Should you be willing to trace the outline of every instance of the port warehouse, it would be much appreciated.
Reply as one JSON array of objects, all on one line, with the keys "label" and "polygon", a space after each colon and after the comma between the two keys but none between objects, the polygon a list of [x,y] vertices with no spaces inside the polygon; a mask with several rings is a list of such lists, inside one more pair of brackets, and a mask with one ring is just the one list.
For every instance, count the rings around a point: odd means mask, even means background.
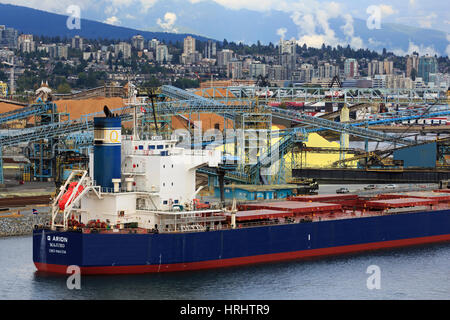
[{"label": "port warehouse", "polygon": [[[137,100],[129,95],[129,87],[108,89],[96,88],[83,93],[67,97],[54,95],[56,102],[39,100],[27,105],[3,102],[0,123],[4,129],[12,129],[7,135],[3,135],[0,141],[4,164],[1,169],[11,167],[11,159],[22,153],[24,158],[18,178],[27,181],[63,180],[71,169],[87,166],[89,147],[92,143],[92,119],[105,104],[122,115],[125,121],[130,121],[132,106],[138,104],[141,111],[141,124],[151,131],[155,129],[154,116],[160,129],[195,128],[194,122],[200,120],[204,131],[213,127],[221,130],[238,127],[247,130],[281,130],[281,140],[272,143],[272,147],[276,147],[281,165],[267,177],[261,176],[260,171],[274,155],[268,151],[264,154],[260,154],[257,163],[245,165],[223,173],[225,182],[246,185],[284,185],[304,179],[317,179],[323,182],[326,176],[330,182],[355,180],[373,182],[387,181],[400,182],[436,182],[447,179],[447,131],[443,121],[437,127],[433,119],[441,120],[449,114],[447,92],[439,92],[440,101],[426,99],[425,92],[415,92],[409,95],[397,92],[380,95],[378,91],[367,89],[358,94],[342,88],[342,96],[328,97],[325,89],[279,88],[269,89],[274,92],[272,97],[259,97],[256,89],[247,87],[207,88],[188,91],[164,85],[157,92],[162,99],[156,102],[156,115],[152,116],[153,107],[150,101]],[[354,139],[361,141],[389,141],[393,144],[388,156],[377,162],[368,163],[369,154],[377,151],[351,149],[348,143]],[[328,136],[339,137],[325,147],[309,146],[313,150],[308,154],[303,153],[311,135]],[[313,162],[309,167],[302,158],[312,158],[312,153],[340,160],[333,163],[321,163],[318,170]],[[220,174],[202,167],[198,172],[200,176],[205,176],[209,186],[217,186]],[[396,135],[374,129],[381,125],[403,130],[402,134]],[[290,196],[288,191],[278,196],[273,189],[264,196],[268,199]],[[239,156],[244,157],[252,150],[244,148]],[[361,118],[362,110],[369,115]],[[440,129],[439,134],[432,130],[436,127]],[[431,143],[421,137],[437,141]],[[256,197],[244,193],[242,197]],[[424,124],[430,124],[430,129],[424,128]],[[12,133],[14,128],[18,128],[16,134]],[[20,127],[25,127],[27,131],[21,131]],[[351,161],[355,155],[359,159]]]},{"label": "port warehouse", "polygon": [[447,148],[447,141],[443,141],[441,146],[436,142],[432,142],[410,147],[397,149],[393,151],[393,159],[402,163],[400,168],[388,170],[384,170],[380,168],[376,169],[367,170],[363,168],[337,168],[329,169],[325,168],[317,169],[309,168],[297,169],[293,169],[292,176],[299,178],[314,178],[321,182],[328,183],[340,182],[349,183],[383,183],[387,181],[398,183],[437,183],[450,179],[450,172],[444,168],[437,168],[438,150],[443,147]]}]

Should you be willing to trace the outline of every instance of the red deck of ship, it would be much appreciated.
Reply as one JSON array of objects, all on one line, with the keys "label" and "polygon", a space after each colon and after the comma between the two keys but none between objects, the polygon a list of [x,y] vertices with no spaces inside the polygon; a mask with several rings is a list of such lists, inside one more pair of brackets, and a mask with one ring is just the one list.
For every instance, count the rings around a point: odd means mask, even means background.
[{"label": "red deck of ship", "polygon": [[446,193],[434,191],[418,191],[414,192],[407,192],[399,193],[385,194],[381,194],[377,197],[380,199],[387,199],[406,198],[410,198],[431,199],[441,201],[446,201],[444,202],[450,201],[450,193]]},{"label": "red deck of ship", "polygon": [[269,210],[280,210],[287,211],[291,212],[295,214],[316,213],[325,212],[342,211],[342,207],[340,204],[326,203],[309,202],[291,201],[282,201],[278,202],[274,202],[253,204],[246,204],[239,206],[244,210],[268,209]]},{"label": "red deck of ship", "polygon": [[441,189],[437,190],[434,190],[434,192],[445,193],[450,193],[450,189]]},{"label": "red deck of ship", "polygon": [[366,207],[369,209],[383,209],[396,208],[409,207],[424,206],[437,204],[438,200],[429,199],[413,198],[399,198],[395,199],[388,199],[368,201],[366,203]]},{"label": "red deck of ship", "polygon": [[323,194],[321,195],[315,195],[295,196],[290,198],[289,200],[293,201],[308,202],[338,202],[352,200],[356,200],[358,199],[358,195],[348,194]]},{"label": "red deck of ship", "polygon": [[[293,216],[293,213],[289,211],[278,210],[258,209],[257,210],[241,211],[236,212],[236,221],[241,221],[260,220],[267,219],[284,218]],[[230,217],[232,213],[226,213],[227,216]]]}]

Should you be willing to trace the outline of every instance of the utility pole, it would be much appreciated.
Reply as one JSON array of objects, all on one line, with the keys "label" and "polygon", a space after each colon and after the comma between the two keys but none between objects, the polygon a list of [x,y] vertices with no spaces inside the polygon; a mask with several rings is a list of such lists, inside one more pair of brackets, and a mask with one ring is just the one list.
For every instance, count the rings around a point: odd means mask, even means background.
[{"label": "utility pole", "polygon": [[11,61],[10,79],[10,89],[11,97],[14,93],[15,95],[15,78],[14,80],[15,74],[15,58],[16,57],[12,56]]}]

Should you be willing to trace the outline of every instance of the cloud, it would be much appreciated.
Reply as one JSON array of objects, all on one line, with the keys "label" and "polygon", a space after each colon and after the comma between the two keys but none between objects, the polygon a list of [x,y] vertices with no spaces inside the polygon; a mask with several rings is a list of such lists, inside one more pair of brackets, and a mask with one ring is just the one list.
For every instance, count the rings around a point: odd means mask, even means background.
[{"label": "cloud", "polygon": [[108,18],[103,22],[105,23],[113,25],[120,25],[121,23],[119,19],[115,16],[113,16]]},{"label": "cloud", "polygon": [[107,6],[109,7],[106,7],[104,12],[106,13],[104,14],[111,15],[116,15],[118,11],[118,9],[117,8],[112,6]]},{"label": "cloud", "polygon": [[113,6],[120,7],[124,6],[127,7],[131,5],[133,1],[134,0],[110,0]]},{"label": "cloud", "polygon": [[[440,55],[435,49],[433,46],[427,46],[427,47],[422,44],[418,45],[411,41],[410,40],[409,45],[407,51],[405,51],[401,49],[396,49],[392,50],[393,53],[400,56],[410,55],[414,52],[416,52],[420,54],[421,55],[429,55],[431,56]],[[448,46],[447,49],[448,51]]]},{"label": "cloud", "polygon": [[140,0],[141,6],[142,8],[142,12],[148,12],[149,9],[155,5],[158,0]]},{"label": "cloud", "polygon": [[450,34],[447,34],[446,39],[447,37],[447,40],[449,43],[446,48],[446,52],[445,52],[448,57],[450,58]]},{"label": "cloud", "polygon": [[159,18],[157,19],[157,23],[164,31],[171,32],[178,32],[176,28],[174,28],[174,25],[177,19],[177,17],[175,13],[170,12],[166,12],[166,13],[164,16],[164,21]]},{"label": "cloud", "polygon": [[284,39],[285,37],[285,33],[286,35],[287,29],[285,28],[279,28],[276,33],[276,34],[280,36],[281,39]]},{"label": "cloud", "polygon": [[[246,9],[258,11],[268,11],[272,9],[277,9],[277,4],[281,1],[271,0],[244,0],[246,1],[240,0],[211,0],[227,8],[235,10]],[[192,3],[201,2],[198,0],[190,1]]]},{"label": "cloud", "polygon": [[380,41],[374,40],[373,38],[369,38],[368,41],[369,44],[374,47],[380,47],[385,45],[386,44]]},{"label": "cloud", "polygon": [[349,14],[344,14],[343,17],[346,22],[344,26],[341,27],[344,33],[347,37],[347,41],[349,42],[350,46],[357,49],[362,48],[364,44],[362,39],[359,37],[355,36],[353,23],[354,23],[353,17]]},{"label": "cloud", "polygon": [[432,28],[432,24],[433,24],[437,17],[437,15],[433,12],[429,15],[418,19],[418,20],[420,27],[425,28]]},{"label": "cloud", "polygon": [[390,5],[382,4],[381,5],[380,3],[379,8],[380,8],[382,17],[386,17],[394,14],[398,12]]},{"label": "cloud", "polygon": [[294,24],[298,25],[298,45],[306,44],[307,46],[319,48],[324,44],[334,46],[345,44],[345,40],[337,37],[335,32],[330,26],[329,19],[340,17],[344,17],[346,23],[341,28],[345,34],[347,43],[353,46],[362,46],[362,40],[354,35],[353,19],[350,14],[344,14],[342,6],[336,2],[319,3],[318,1],[305,0],[307,1],[297,3],[291,8],[295,10],[290,16]]}]

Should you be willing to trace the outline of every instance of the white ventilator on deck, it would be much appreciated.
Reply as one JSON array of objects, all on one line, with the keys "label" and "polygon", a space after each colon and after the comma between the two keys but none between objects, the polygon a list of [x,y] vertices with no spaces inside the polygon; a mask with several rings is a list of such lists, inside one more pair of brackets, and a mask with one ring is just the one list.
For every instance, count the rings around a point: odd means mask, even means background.
[{"label": "white ventilator on deck", "polygon": [[120,191],[120,187],[121,179],[112,179],[112,184],[113,182],[114,187],[113,189],[115,193],[119,192]]}]

